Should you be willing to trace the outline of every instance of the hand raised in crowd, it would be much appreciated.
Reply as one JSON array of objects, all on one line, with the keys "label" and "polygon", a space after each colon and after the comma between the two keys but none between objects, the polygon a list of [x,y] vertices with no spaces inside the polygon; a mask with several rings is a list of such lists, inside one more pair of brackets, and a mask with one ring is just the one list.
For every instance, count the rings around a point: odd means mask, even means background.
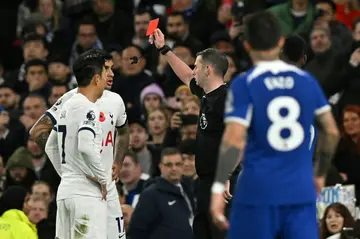
[{"label": "hand raised in crowd", "polygon": [[170,125],[171,129],[177,129],[181,127],[182,123],[181,116],[180,118],[181,113],[179,112],[175,112],[177,113],[174,113],[170,120]]},{"label": "hand raised in crowd", "polygon": [[351,54],[350,61],[350,62],[356,65],[356,66],[360,64],[360,48],[358,48]]},{"label": "hand raised in crowd", "polygon": [[160,29],[156,29],[152,35],[151,36],[150,34],[149,41],[151,44],[155,44],[156,48],[160,49],[161,48],[165,45],[165,39],[164,35]]}]

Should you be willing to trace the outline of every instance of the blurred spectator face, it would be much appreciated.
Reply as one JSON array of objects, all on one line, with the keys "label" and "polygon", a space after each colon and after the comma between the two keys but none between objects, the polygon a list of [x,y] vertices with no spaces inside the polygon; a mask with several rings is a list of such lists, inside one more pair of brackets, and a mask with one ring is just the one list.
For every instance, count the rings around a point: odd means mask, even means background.
[{"label": "blurred spectator face", "polygon": [[151,112],[159,108],[161,103],[161,99],[159,95],[153,94],[147,94],[144,98],[144,106],[147,112]]},{"label": "blurred spectator face", "polygon": [[311,47],[314,53],[322,53],[330,49],[331,43],[328,33],[325,30],[321,29],[314,29],[311,34]]},{"label": "blurred spectator face", "polygon": [[129,126],[130,130],[130,146],[132,150],[137,151],[141,151],[146,145],[146,143],[148,139],[148,135],[143,127],[136,123],[134,123]]},{"label": "blurred spectator face", "polygon": [[44,219],[46,219],[48,215],[48,209],[46,201],[43,199],[40,200],[40,199],[34,201],[32,198],[29,202],[30,208],[28,215],[27,215],[29,219],[32,223],[36,224],[43,220]]},{"label": "blurred spectator face", "polygon": [[195,125],[190,125],[182,126],[181,131],[181,138],[182,140],[191,139],[195,140],[196,139],[197,129],[197,124],[193,124]]},{"label": "blurred spectator face", "polygon": [[48,185],[43,183],[38,183],[40,184],[35,184],[32,188],[32,195],[34,195],[36,197],[40,197],[44,198],[44,200],[48,203],[50,203],[52,201],[52,197],[49,186]]},{"label": "blurred spectator face", "polygon": [[192,0],[172,0],[172,7],[174,10],[175,11],[183,11],[189,8],[192,4]]},{"label": "blurred spectator face", "polygon": [[180,38],[184,37],[188,30],[188,26],[185,22],[183,17],[181,16],[169,16],[167,20],[167,24],[166,28],[167,32],[170,37],[179,38]]},{"label": "blurred spectator face", "polygon": [[233,60],[230,56],[227,56],[227,57],[229,64],[228,69],[224,77],[224,82],[227,83],[231,81],[233,75],[237,70],[236,66]]},{"label": "blurred spectator face", "polygon": [[356,24],[353,30],[353,39],[356,41],[360,41],[360,22]]},{"label": "blurred spectator face", "polygon": [[51,78],[58,81],[62,81],[66,80],[66,79],[70,73],[70,67],[62,63],[58,62],[52,62],[51,64],[50,62],[48,69],[50,78]]},{"label": "blurred spectator face", "polygon": [[23,55],[25,62],[35,59],[46,59],[48,52],[44,45],[42,41],[41,41],[35,40],[37,41],[30,41],[25,43],[23,47]]},{"label": "blurred spectator face", "polygon": [[10,169],[10,175],[13,180],[17,182],[22,182],[27,175],[27,168],[23,167],[14,167]]},{"label": "blurred spectator face", "polygon": [[120,180],[123,184],[127,185],[136,183],[139,179],[140,181],[141,173],[141,169],[140,164],[136,164],[132,157],[128,156],[125,156],[120,172]]},{"label": "blurred spectator face", "polygon": [[61,85],[59,86],[53,86],[51,90],[51,95],[49,97],[48,101],[50,105],[51,105],[55,104],[58,99],[67,92],[67,90],[66,86]]},{"label": "blurred spectator face", "polygon": [[160,165],[161,176],[168,181],[172,183],[176,184],[180,182],[182,178],[184,170],[184,163],[182,158],[180,154],[175,154],[171,155],[167,155],[162,158]]},{"label": "blurred spectator face", "polygon": [[3,110],[0,113],[0,130],[4,130],[6,129],[8,125],[10,120],[9,113],[7,111]]},{"label": "blurred spectator face", "polygon": [[149,130],[151,135],[160,135],[164,133],[168,125],[168,123],[166,117],[163,112],[159,110],[154,110],[156,111],[151,112],[148,117],[148,124]]},{"label": "blurred spectator face", "polygon": [[44,154],[43,152],[34,140],[29,138],[27,142],[27,149],[30,151],[31,155],[35,158],[41,158]]},{"label": "blurred spectator face", "polygon": [[182,154],[182,156],[184,163],[184,176],[190,177],[194,177],[196,175],[195,162],[195,155]]},{"label": "blurred spectator face", "polygon": [[183,114],[190,114],[199,115],[200,113],[200,105],[194,100],[190,100],[185,102],[183,110]]},{"label": "blurred spectator face", "polygon": [[323,14],[320,18],[319,16],[319,20],[330,22],[331,20],[335,20],[335,13],[334,13],[332,8],[330,4],[321,2],[316,4],[316,9],[321,10]]},{"label": "blurred spectator face", "polygon": [[355,136],[360,134],[360,119],[359,115],[353,112],[347,111],[344,113],[343,120],[344,132],[350,136]]},{"label": "blurred spectator face", "polygon": [[124,49],[122,53],[122,65],[123,73],[127,76],[131,76],[139,74],[144,69],[146,62],[143,57],[140,58],[137,64],[131,64],[132,60],[130,60],[130,58],[136,56],[140,56],[141,54],[137,48],[133,47],[129,47],[125,49]]},{"label": "blurred spectator face", "polygon": [[122,59],[121,54],[115,51],[113,51],[112,53],[111,51],[112,60],[114,64],[113,66],[113,70],[117,70],[117,71],[121,70],[122,63]]},{"label": "blurred spectator face", "polygon": [[5,171],[3,158],[0,154],[0,176],[1,176],[5,175]]},{"label": "blurred spectator face", "polygon": [[78,31],[78,38],[79,44],[82,48],[86,49],[90,49],[95,43],[97,38],[96,29],[94,25],[88,24],[82,24],[84,25],[80,25]]},{"label": "blurred spectator face", "polygon": [[225,41],[218,41],[214,46],[214,48],[218,49],[220,52],[225,53],[233,53],[235,51],[233,46],[231,42]]},{"label": "blurred spectator face", "polygon": [[42,65],[37,66],[33,65],[35,66],[30,66],[27,70],[25,77],[26,81],[27,82],[29,86],[29,90],[32,91],[41,90],[39,89],[43,88],[48,81],[48,76],[46,70]]},{"label": "blurred spectator face", "polygon": [[39,0],[38,3],[39,1],[38,9],[39,7],[39,12],[43,14],[44,16],[48,18],[52,18],[54,15],[54,10],[56,6],[55,5],[55,0]]},{"label": "blurred spectator face", "polygon": [[134,19],[135,29],[135,36],[139,38],[146,38],[146,34],[149,23],[151,19],[151,15],[149,13],[145,13],[143,14],[139,14],[135,15]]},{"label": "blurred spectator face", "polygon": [[188,98],[192,96],[192,94],[190,90],[186,89],[182,89],[182,90],[176,92],[176,98],[182,102],[185,102]]},{"label": "blurred spectator face", "polygon": [[184,62],[189,66],[194,64],[195,60],[191,53],[190,49],[187,48],[182,46],[178,46],[173,49],[173,53],[177,56]]},{"label": "blurred spectator face", "polygon": [[114,10],[114,4],[110,2],[112,1],[106,0],[94,0],[93,5],[94,12],[99,16],[107,16],[113,14]]},{"label": "blurred spectator face", "polygon": [[130,205],[124,204],[126,205],[121,205],[122,213],[123,213],[124,221],[125,232],[127,232],[129,227],[129,225],[131,218],[132,215],[134,210]]},{"label": "blurred spectator face", "polygon": [[327,214],[325,219],[327,228],[329,232],[333,234],[337,233],[341,231],[344,225],[344,218],[341,214],[337,212],[332,209],[329,209],[328,214]]},{"label": "blurred spectator face", "polygon": [[45,112],[47,109],[45,101],[38,97],[27,97],[24,101],[23,108],[24,110],[24,114],[29,117],[36,120],[40,118]]},{"label": "blurred spectator face", "polygon": [[46,33],[46,31],[45,26],[44,26],[40,24],[41,25],[37,25],[36,28],[36,33],[44,37],[45,37]]}]

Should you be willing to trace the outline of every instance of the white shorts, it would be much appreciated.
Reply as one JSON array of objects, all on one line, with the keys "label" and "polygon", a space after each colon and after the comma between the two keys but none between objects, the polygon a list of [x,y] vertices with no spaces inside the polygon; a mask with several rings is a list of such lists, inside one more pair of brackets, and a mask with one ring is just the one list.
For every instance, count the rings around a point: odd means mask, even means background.
[{"label": "white shorts", "polygon": [[119,199],[114,199],[116,200],[107,201],[107,239],[126,239],[125,233],[124,222],[123,216],[120,204]]},{"label": "white shorts", "polygon": [[107,202],[100,198],[90,197],[82,196],[84,197],[80,197],[58,200],[57,203],[56,232],[56,237],[60,239],[75,239],[79,238],[88,239],[107,239]]}]

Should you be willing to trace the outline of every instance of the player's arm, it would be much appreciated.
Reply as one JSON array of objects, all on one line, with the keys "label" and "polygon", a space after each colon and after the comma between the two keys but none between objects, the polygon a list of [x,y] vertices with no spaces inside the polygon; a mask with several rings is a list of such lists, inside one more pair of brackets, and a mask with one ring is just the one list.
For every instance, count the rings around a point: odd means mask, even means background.
[{"label": "player's arm", "polygon": [[[193,78],[193,72],[191,68],[171,51],[169,50],[164,56],[167,61],[175,73],[178,77],[184,84],[189,85],[191,81]],[[150,40],[154,40],[154,42],[155,46],[159,49],[164,49],[165,46],[166,48],[164,34],[162,33],[160,29],[156,29],[152,36],[151,35]]]},{"label": "player's arm", "polygon": [[247,128],[249,127],[252,115],[252,106],[251,99],[249,95],[247,83],[245,78],[240,77],[234,81],[229,90],[228,93],[225,106],[225,121],[226,125],[219,151],[218,162],[215,180],[213,187],[213,193],[222,193],[225,189],[225,184],[229,177],[241,160],[245,148],[247,137]]},{"label": "player's arm", "polygon": [[129,145],[129,127],[127,122],[121,127],[117,127],[116,129],[116,133],[115,152],[115,158],[114,162],[121,166],[123,162],[125,153],[128,149]]},{"label": "player's arm", "polygon": [[61,177],[62,173],[61,170],[60,153],[57,141],[57,132],[53,130],[52,130],[50,134],[46,143],[45,150],[46,153],[51,162],[59,176]]},{"label": "player's arm", "polygon": [[126,110],[125,105],[121,97],[119,95],[119,106],[120,112],[116,121],[116,136],[114,157],[114,162],[118,164],[121,168],[122,165],[125,153],[128,149],[129,145],[129,126],[128,126]]},{"label": "player's arm", "polygon": [[[84,115],[84,121],[80,125],[77,136],[78,140],[78,150],[81,154],[85,162],[94,176],[98,181],[102,185],[106,185],[106,172],[103,165],[101,161],[101,156],[97,149],[95,141],[97,129],[100,125],[98,121],[99,117],[99,112],[94,109],[89,109],[91,110],[81,112],[80,114]],[[91,116],[94,115],[94,117]]]},{"label": "player's arm", "polygon": [[335,153],[340,136],[337,126],[332,113],[330,109],[316,116],[316,120],[319,130],[316,147],[315,156],[316,161],[315,166],[315,176],[320,177],[325,177],[331,165],[333,157]]},{"label": "player's arm", "polygon": [[37,144],[43,151],[45,150],[45,146],[51,131],[53,127],[53,122],[49,114],[45,113],[45,114],[40,117],[40,118],[29,131],[30,138],[34,140]]}]

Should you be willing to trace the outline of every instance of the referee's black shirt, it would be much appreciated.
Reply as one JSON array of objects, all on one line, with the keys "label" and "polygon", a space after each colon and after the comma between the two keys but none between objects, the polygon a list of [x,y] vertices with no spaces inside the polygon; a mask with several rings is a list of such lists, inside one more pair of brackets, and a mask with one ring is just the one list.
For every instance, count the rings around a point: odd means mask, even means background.
[{"label": "referee's black shirt", "polygon": [[227,91],[227,87],[225,84],[212,91],[207,94],[197,85],[195,79],[192,79],[190,83],[190,88],[193,94],[200,98],[201,102],[201,106],[197,132],[197,144],[195,158],[195,164],[197,173],[200,178],[206,178],[213,179],[215,176],[219,149],[225,125],[224,124],[224,108]]}]

